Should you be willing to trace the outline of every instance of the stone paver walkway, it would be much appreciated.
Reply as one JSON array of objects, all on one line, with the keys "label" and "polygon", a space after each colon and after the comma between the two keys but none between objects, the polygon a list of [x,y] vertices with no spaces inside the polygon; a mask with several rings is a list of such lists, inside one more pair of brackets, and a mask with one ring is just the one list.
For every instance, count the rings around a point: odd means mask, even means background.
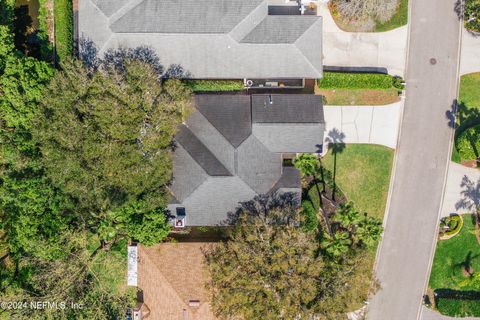
[{"label": "stone paver walkway", "polygon": [[345,32],[338,28],[330,14],[327,4],[323,3],[318,4],[317,14],[323,17],[323,65],[328,66],[353,67],[379,67],[386,68],[391,75],[398,75],[404,77],[408,27],[404,26],[391,31],[374,33],[370,32]]},{"label": "stone paver walkway", "polygon": [[324,106],[324,110],[326,122],[326,130],[325,139],[328,139],[329,132],[335,129],[345,134],[344,143],[366,143],[383,145],[392,148],[396,148],[401,109],[403,105],[403,100],[396,103],[383,106]]}]

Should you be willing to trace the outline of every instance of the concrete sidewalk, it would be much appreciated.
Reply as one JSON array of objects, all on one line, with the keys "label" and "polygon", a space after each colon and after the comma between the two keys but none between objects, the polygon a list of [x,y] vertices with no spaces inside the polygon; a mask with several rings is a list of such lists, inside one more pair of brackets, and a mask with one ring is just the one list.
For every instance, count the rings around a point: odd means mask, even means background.
[{"label": "concrete sidewalk", "polygon": [[328,134],[331,130],[336,129],[345,134],[344,143],[366,143],[383,145],[392,148],[396,148],[401,109],[403,106],[403,100],[396,103],[383,106],[324,106],[324,110],[326,122],[326,132],[325,139],[328,139]]},{"label": "concrete sidewalk", "polygon": [[404,26],[388,32],[345,32],[338,28],[333,19],[326,3],[318,3],[317,14],[323,17],[323,65],[328,66],[353,67],[379,67],[386,68],[391,75],[398,75],[404,77],[405,73],[405,64],[408,28]]},{"label": "concrete sidewalk", "polygon": [[461,75],[474,72],[480,72],[480,36],[475,36],[470,33],[464,29],[463,32],[461,57],[460,68],[460,73]]},{"label": "concrete sidewalk", "polygon": [[461,214],[464,213],[471,213],[470,209],[463,207],[458,207],[457,203],[466,197],[462,195],[462,191],[468,190],[466,186],[462,186],[462,181],[466,178],[466,182],[471,185],[470,182],[473,183],[473,192],[469,192],[475,199],[475,200],[480,202],[480,185],[476,185],[480,178],[480,169],[470,168],[450,161],[444,200],[441,213],[442,216],[447,216],[451,213],[456,212]]}]

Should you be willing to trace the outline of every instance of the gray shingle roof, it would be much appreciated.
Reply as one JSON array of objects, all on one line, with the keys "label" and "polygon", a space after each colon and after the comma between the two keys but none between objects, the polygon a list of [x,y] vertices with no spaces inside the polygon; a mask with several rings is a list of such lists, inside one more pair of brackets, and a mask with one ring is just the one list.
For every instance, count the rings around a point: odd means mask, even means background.
[{"label": "gray shingle roof", "polygon": [[[266,0],[187,0],[183,1],[171,0],[122,0],[118,2],[111,0],[79,0],[79,36],[92,41],[99,50],[99,56],[111,48],[149,46],[156,51],[165,68],[172,64],[181,65],[194,78],[203,79],[214,78],[231,79],[254,78],[320,78],[322,74],[322,38],[321,17],[297,15],[293,16],[267,16],[268,8]],[[279,32],[269,27],[273,20],[283,31]],[[242,43],[243,38],[254,43]]]},{"label": "gray shingle roof", "polygon": [[324,122],[322,103],[322,98],[320,95],[302,94],[273,94],[269,95],[252,95],[252,123],[319,123]]},{"label": "gray shingle roof", "polygon": [[278,152],[287,153],[291,152],[300,153],[314,153],[319,152],[319,146],[322,145],[325,128],[324,123],[305,123],[307,124],[295,123],[288,124],[282,123],[266,123],[264,124],[253,124],[252,129],[252,134],[266,147],[272,152]]},{"label": "gray shingle roof", "polygon": [[109,18],[112,14],[116,12],[131,0],[92,0],[92,2],[96,4],[99,9]]},{"label": "gray shingle roof", "polygon": [[120,33],[226,33],[230,31],[243,19],[263,1],[261,0],[244,0],[240,1],[222,0],[209,1],[207,2],[199,0],[144,0],[134,8],[117,20],[111,24],[112,31]]},{"label": "gray shingle roof", "polygon": [[173,158],[174,165],[173,170],[174,181],[170,187],[170,191],[174,194],[175,198],[174,203],[182,202],[186,198],[209,177],[207,173],[202,168],[188,153],[181,145],[178,145],[175,150]]},{"label": "gray shingle roof", "polygon": [[240,41],[243,43],[269,44],[282,43],[294,43],[311,25],[317,21],[317,16],[304,16],[300,20],[298,16],[289,16],[287,15],[283,16],[277,15],[279,16],[268,16],[259,24],[245,37]]},{"label": "gray shingle roof", "polygon": [[[227,217],[228,212],[234,211],[239,202],[250,200],[257,194],[292,192],[301,195],[299,171],[292,167],[282,167],[281,152],[317,152],[316,144],[322,141],[324,127],[321,100],[313,99],[307,95],[299,95],[295,97],[285,97],[285,95],[275,95],[275,101],[295,101],[295,105],[285,103],[277,105],[281,113],[282,109],[287,115],[281,115],[277,112],[265,112],[256,115],[265,123],[252,123],[251,113],[255,106],[268,97],[267,95],[202,95],[195,98],[197,110],[193,112],[186,125],[181,125],[176,140],[179,145],[174,154],[174,180],[170,189],[177,200],[172,202],[171,209],[178,205],[186,207],[187,225],[215,225],[223,222]],[[302,121],[308,118],[310,123],[276,123],[272,120],[292,121],[296,119]],[[231,140],[242,141],[235,147],[223,136],[226,130]],[[303,117],[291,112],[292,107],[298,114],[306,113]],[[312,110],[321,116],[312,116]]]},{"label": "gray shingle roof", "polygon": [[270,192],[274,192],[282,188],[298,189],[299,187],[301,190],[300,174],[299,170],[294,167],[283,167],[281,177],[270,191]]},{"label": "gray shingle roof", "polygon": [[225,167],[212,153],[192,132],[189,128],[182,124],[176,136],[176,140],[188,153],[205,171],[208,175],[213,176],[227,176],[232,175]]},{"label": "gray shingle roof", "polygon": [[234,173],[234,148],[208,120],[196,109],[190,116],[186,124],[190,130],[202,143],[225,167],[229,172]]},{"label": "gray shingle roof", "polygon": [[197,95],[195,98],[195,103],[197,108],[208,120],[234,147],[238,147],[251,133],[251,121],[250,100],[250,96],[244,95],[234,95],[230,96],[226,99],[222,99],[214,95]]},{"label": "gray shingle roof", "polygon": [[244,181],[255,191],[259,194],[265,194],[270,190],[281,177],[281,170],[282,162],[280,154],[270,152],[264,145],[253,136],[250,136],[247,140],[242,143],[237,150],[237,168],[238,166],[237,175]]}]

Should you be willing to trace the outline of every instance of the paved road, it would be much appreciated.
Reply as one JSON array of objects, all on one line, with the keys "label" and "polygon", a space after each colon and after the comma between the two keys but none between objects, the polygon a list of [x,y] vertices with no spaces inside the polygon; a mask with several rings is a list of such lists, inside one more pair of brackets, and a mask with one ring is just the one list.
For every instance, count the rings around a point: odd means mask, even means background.
[{"label": "paved road", "polygon": [[[448,162],[451,131],[447,124],[445,113],[449,109],[456,95],[459,36],[459,23],[453,10],[455,0],[410,0],[411,7],[409,55],[407,69],[407,92],[398,150],[385,233],[377,259],[377,275],[382,287],[370,303],[367,320],[412,320],[421,319],[421,302],[428,277],[444,183]],[[429,62],[432,57],[438,62],[434,65]]]}]

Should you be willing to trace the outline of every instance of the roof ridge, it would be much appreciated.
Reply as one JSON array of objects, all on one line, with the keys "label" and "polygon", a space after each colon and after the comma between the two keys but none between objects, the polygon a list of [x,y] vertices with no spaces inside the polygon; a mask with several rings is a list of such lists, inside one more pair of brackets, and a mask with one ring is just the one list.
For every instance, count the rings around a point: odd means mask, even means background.
[{"label": "roof ridge", "polygon": [[[239,42],[246,36],[262,22],[268,15],[268,5],[266,0],[264,0],[259,3],[260,4],[247,15],[231,30],[227,33],[231,38],[237,42]],[[254,20],[254,14],[258,14],[263,16],[262,19],[257,22],[252,20],[252,26],[247,25],[247,19]],[[242,27],[246,27],[243,30]],[[263,13],[260,11],[265,11]],[[263,10],[261,7],[264,7]]]},{"label": "roof ridge", "polygon": [[138,6],[146,0],[130,0],[126,3],[108,18],[108,22],[109,26],[124,16],[129,12]]},{"label": "roof ridge", "polygon": [[156,274],[161,278],[160,282],[168,284],[170,291],[174,294],[178,301],[179,302],[185,307],[187,307],[187,305],[180,296],[179,294],[168,280],[163,274],[159,267],[154,263],[153,259],[151,259],[145,249],[140,244],[139,249],[140,247],[139,253],[140,259],[140,263],[142,263],[141,260],[143,259],[149,262],[149,265],[153,265],[156,271],[157,270]]}]

